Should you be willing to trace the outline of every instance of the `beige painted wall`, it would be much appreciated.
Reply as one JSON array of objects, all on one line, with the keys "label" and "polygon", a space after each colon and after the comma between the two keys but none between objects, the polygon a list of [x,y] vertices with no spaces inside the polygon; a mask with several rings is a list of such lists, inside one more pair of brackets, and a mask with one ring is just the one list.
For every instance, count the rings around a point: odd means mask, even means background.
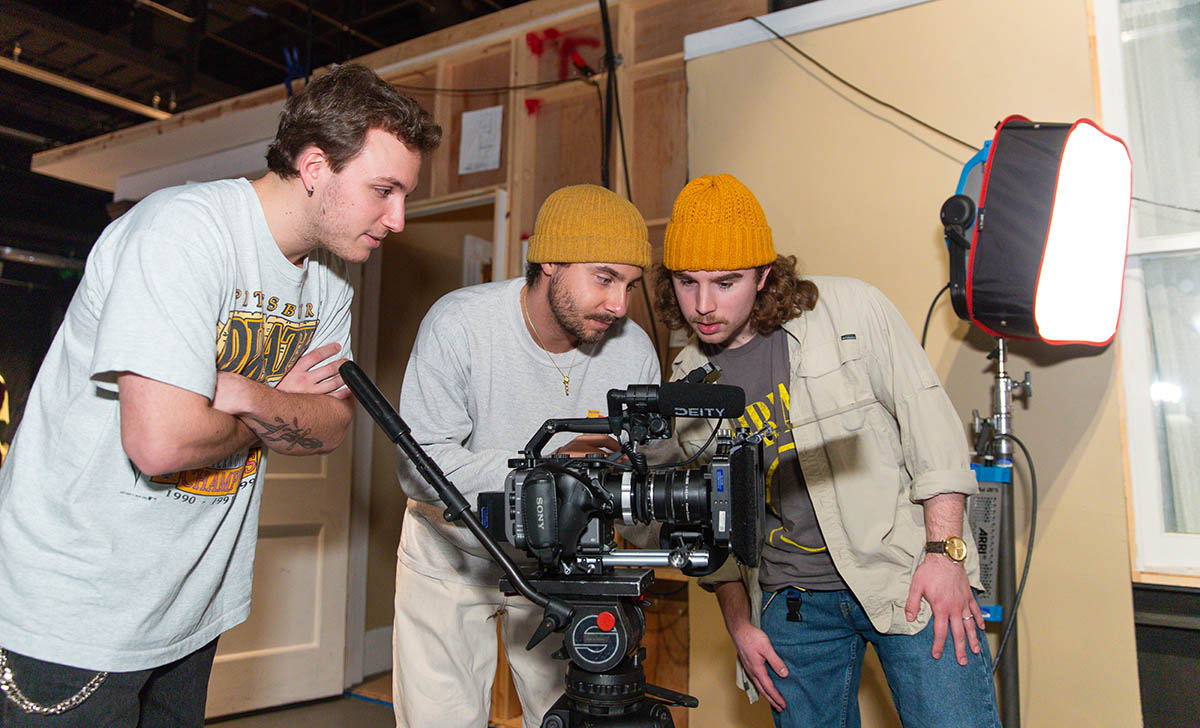
[{"label": "beige painted wall", "polygon": [[[808,272],[861,277],[885,291],[918,334],[931,298],[947,279],[947,257],[938,222],[939,205],[952,194],[968,150],[927,131],[845,88],[777,42],[759,44],[693,60],[688,65],[689,176],[730,171],[750,186],[763,204],[780,252],[796,254]],[[1014,431],[1031,449],[1038,469],[1041,503],[1033,565],[1019,619],[1022,718],[1025,726],[1141,726],[1130,582],[1117,365],[1114,348],[1073,358],[1047,347],[1015,344],[1009,366],[1017,376],[1031,370],[1036,397],[1014,414]],[[1037,120],[1065,121],[1096,116],[1086,0],[940,0],[796,36],[790,40],[845,77],[924,120],[977,145],[992,137],[994,123],[1015,112]],[[714,598],[693,587],[690,601],[692,640],[691,694],[703,696],[693,725],[769,725],[769,711],[762,702],[751,707],[732,686],[733,650],[726,639]],[[956,320],[944,296],[929,332],[929,353],[964,421],[975,407],[989,413],[993,372],[985,358],[992,342]],[[866,726],[898,726],[877,663],[868,667],[861,699]],[[1018,552],[1023,553],[1028,521],[1024,467],[1018,470]]]},{"label": "beige painted wall", "polygon": [[[482,206],[408,219],[405,230],[387,238],[382,249],[378,348],[376,383],[394,404],[398,399],[403,376],[419,324],[432,304],[442,295],[462,286],[463,235],[470,234],[491,240],[494,224],[494,206],[489,203]],[[373,435],[372,476],[368,546],[367,581],[365,625],[368,630],[392,625],[397,548],[406,499],[396,481],[394,447],[377,427]]]}]

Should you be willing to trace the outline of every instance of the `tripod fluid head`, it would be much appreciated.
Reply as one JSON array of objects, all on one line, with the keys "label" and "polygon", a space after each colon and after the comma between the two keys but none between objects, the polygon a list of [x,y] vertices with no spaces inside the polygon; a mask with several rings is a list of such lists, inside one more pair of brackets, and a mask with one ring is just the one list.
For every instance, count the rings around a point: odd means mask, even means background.
[{"label": "tripod fluid head", "polygon": [[[570,660],[565,682],[565,692],[543,718],[542,728],[581,728],[585,726],[612,726],[616,728],[668,728],[674,725],[669,710],[670,706],[697,707],[697,698],[646,683],[644,668],[645,648],[639,645],[645,634],[644,593],[653,580],[653,572],[648,569],[616,568],[605,574],[530,580],[533,586],[570,602],[576,611],[565,631],[563,647],[554,657]],[[500,584],[501,591],[509,591],[512,586],[502,577]]]}]

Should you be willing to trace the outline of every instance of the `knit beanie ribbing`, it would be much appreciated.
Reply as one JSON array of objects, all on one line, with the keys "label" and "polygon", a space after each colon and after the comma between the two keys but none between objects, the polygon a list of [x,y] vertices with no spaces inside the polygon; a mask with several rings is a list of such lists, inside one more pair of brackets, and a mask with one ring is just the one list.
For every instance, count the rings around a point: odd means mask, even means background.
[{"label": "knit beanie ribbing", "polygon": [[627,264],[648,268],[651,262],[651,251],[646,223],[634,205],[606,188],[589,184],[566,186],[551,194],[539,209],[533,233],[528,242],[527,261],[531,263],[559,263],[598,262]]},{"label": "knit beanie ribbing", "polygon": [[761,206],[751,191],[731,174],[702,176],[689,182],[678,195],[665,233],[663,263],[668,270],[735,270],[755,267],[773,262],[776,258],[772,235]]}]

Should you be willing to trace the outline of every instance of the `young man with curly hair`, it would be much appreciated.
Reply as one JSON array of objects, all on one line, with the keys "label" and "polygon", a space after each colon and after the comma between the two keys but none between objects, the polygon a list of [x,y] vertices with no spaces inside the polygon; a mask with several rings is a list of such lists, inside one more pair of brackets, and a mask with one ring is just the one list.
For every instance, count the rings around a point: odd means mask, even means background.
[{"label": "young man with curly hair", "polygon": [[[750,403],[736,424],[766,432],[767,519],[760,567],[752,570],[730,562],[700,583],[715,592],[739,658],[738,680],[754,701],[758,692],[768,697],[777,726],[859,726],[858,688],[866,643],[875,646],[903,724],[922,728],[999,726],[983,619],[971,588],[980,588],[978,558],[964,515],[964,497],[977,491],[960,422],[927,359],[894,306],[874,287],[849,277],[797,277],[794,257],[777,256],[764,212],[750,190],[729,174],[690,181],[676,199],[655,284],[657,309],[671,328],[691,328],[691,340],[672,365],[675,379],[709,360],[723,369],[722,383],[742,386]],[[716,423],[695,419],[677,422],[678,441],[689,455],[702,446]],[[943,655],[947,634],[953,638],[953,655]]]}]

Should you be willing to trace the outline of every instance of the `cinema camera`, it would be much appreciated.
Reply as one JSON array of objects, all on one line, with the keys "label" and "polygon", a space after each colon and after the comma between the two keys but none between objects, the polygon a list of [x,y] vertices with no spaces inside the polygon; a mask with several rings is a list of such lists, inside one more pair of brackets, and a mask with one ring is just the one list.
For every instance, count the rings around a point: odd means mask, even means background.
[{"label": "cinema camera", "polygon": [[[765,503],[761,432],[714,430],[706,446],[689,461],[649,467],[641,448],[653,439],[670,438],[675,416],[733,419],[745,409],[741,388],[707,383],[716,373],[711,365],[692,372],[685,380],[661,385],[634,385],[608,392],[608,417],[547,420],[510,465],[503,491],[480,494],[477,519],[463,497],[411,436],[408,428],[366,376],[351,362],[339,369],[348,386],[388,436],[405,452],[447,506],[446,520],[462,520],[505,573],[498,586],[506,593],[520,593],[545,610],[543,618],[526,647],[530,650],[553,632],[564,632],[563,647],[554,656],[570,660],[564,694],[543,718],[543,728],[614,726],[622,728],[665,728],[673,725],[669,705],[696,707],[696,698],[645,683],[641,642],[645,629],[643,594],[653,579],[652,567],[673,567],[692,577],[719,569],[731,552],[740,563],[756,567],[760,556]],[[610,434],[621,442],[622,452],[606,458],[598,454],[581,457],[541,453],[548,441],[558,432]],[[640,526],[660,522],[659,550],[616,548],[615,525]],[[504,540],[530,555],[537,566],[524,574],[497,543]],[[709,463],[692,469],[691,465],[715,440],[716,446]]]},{"label": "cinema camera", "polygon": [[[745,403],[741,388],[682,381],[660,385],[636,385],[608,392],[608,418],[549,419],[522,450],[522,457],[510,460],[504,491],[479,494],[478,513],[490,535],[526,551],[537,560],[539,577],[551,578],[602,573],[607,566],[670,566],[694,577],[720,568],[731,548],[741,562],[756,565],[761,542],[762,500],[761,435],[717,431],[715,453],[706,467],[686,468],[684,463],[649,468],[639,447],[651,440],[671,437],[674,415],[722,419],[741,414]],[[625,463],[596,454],[580,458],[541,454],[546,442],[558,432],[609,434],[621,439]],[[661,521],[661,551],[617,550],[614,544],[614,524],[643,525]],[[712,368],[698,370],[694,377],[706,376]]]}]

